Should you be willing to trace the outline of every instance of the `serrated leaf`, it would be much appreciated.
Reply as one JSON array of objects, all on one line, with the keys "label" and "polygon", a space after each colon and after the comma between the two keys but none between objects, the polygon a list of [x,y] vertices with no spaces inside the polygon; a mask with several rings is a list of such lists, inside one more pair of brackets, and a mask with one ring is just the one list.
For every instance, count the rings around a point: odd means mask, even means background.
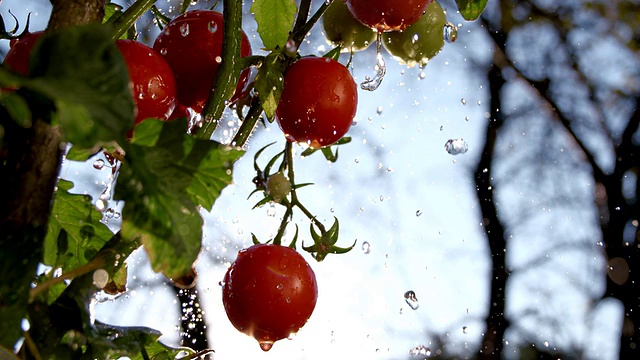
[{"label": "serrated leaf", "polygon": [[274,50],[278,48],[284,48],[290,32],[293,26],[297,10],[297,6],[295,0],[255,0],[252,5],[250,10],[255,16],[258,26],[257,30],[263,42],[265,50]]},{"label": "serrated leaf", "polygon": [[84,265],[90,261],[93,257],[109,240],[114,235],[106,225],[100,222],[102,215],[94,206],[90,196],[84,195],[72,194],[68,192],[73,186],[72,182],[60,179],[58,183],[58,189],[55,195],[44,247],[44,264],[54,267],[61,267],[64,272]]},{"label": "serrated leaf", "polygon": [[65,140],[77,146],[88,148],[94,147],[97,143],[113,141],[123,142],[125,134],[133,125],[134,106],[129,87],[129,79],[126,65],[119,51],[111,39],[112,31],[110,27],[105,25],[88,25],[64,29],[45,35],[35,47],[30,70],[32,79],[24,81],[24,86],[41,94],[52,100],[58,110],[54,118],[61,126]]},{"label": "serrated leaf", "polygon": [[487,4],[488,0],[456,0],[457,5],[460,12],[464,19],[468,21],[472,21],[478,19],[484,10]]},{"label": "serrated leaf", "polygon": [[[190,272],[200,250],[203,223],[198,206],[206,206],[210,209],[223,187],[231,181],[231,165],[243,152],[228,149],[218,143],[207,140],[198,140],[185,134],[186,118],[167,123],[161,123],[162,127],[148,126],[136,130],[144,141],[134,141],[125,147],[126,157],[120,172],[116,189],[116,197],[126,201],[122,214],[123,220],[122,233],[125,238],[140,238],[150,258],[153,269],[162,272],[170,278],[178,278]],[[149,140],[156,138],[155,142]]]},{"label": "serrated leaf", "polygon": [[283,76],[284,68],[278,54],[271,54],[266,57],[255,78],[254,86],[257,92],[263,109],[269,121],[273,121],[276,110],[283,90],[284,84]]},{"label": "serrated leaf", "polygon": [[[231,172],[234,162],[244,154],[244,151],[233,149],[216,143],[216,147],[212,147],[210,142],[198,142],[189,155],[183,164],[193,168],[194,174],[193,180],[187,190],[191,196],[193,201],[210,212],[215,201],[219,197],[222,190],[228,185],[232,183],[232,179]],[[208,149],[200,149],[205,147],[204,143]]]}]

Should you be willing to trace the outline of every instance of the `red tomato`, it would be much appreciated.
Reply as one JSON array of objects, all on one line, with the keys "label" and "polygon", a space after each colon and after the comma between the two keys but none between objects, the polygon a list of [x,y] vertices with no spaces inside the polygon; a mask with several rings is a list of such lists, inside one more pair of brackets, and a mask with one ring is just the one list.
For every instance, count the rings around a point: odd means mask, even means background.
[{"label": "red tomato", "polygon": [[355,18],[364,24],[380,32],[393,31],[401,31],[419,20],[428,4],[434,0],[404,0],[400,1],[396,0],[343,0]]},{"label": "red tomato", "polygon": [[288,247],[277,245],[259,244],[240,251],[236,260],[228,270],[224,278],[222,293],[224,306],[229,319],[236,329],[257,339],[263,351],[268,351],[275,341],[286,338],[295,333],[305,324],[315,308],[318,293],[315,275],[310,266],[298,252]]},{"label": "red tomato", "polygon": [[148,118],[153,118],[163,120],[168,120],[176,105],[176,86],[173,72],[165,60],[149,46],[133,40],[117,40],[116,44],[125,59],[132,84],[133,98],[137,108],[135,125]]},{"label": "red tomato", "polygon": [[3,63],[10,69],[17,73],[25,76],[29,74],[29,59],[33,48],[37,41],[44,35],[44,31],[39,31],[32,33],[26,33],[17,40],[11,40],[11,47],[7,53]]},{"label": "red tomato", "polygon": [[289,141],[308,144],[311,148],[316,148],[330,145],[334,143],[346,134],[352,124],[357,109],[357,86],[347,68],[338,62],[329,58],[307,57],[297,61],[288,68],[284,76],[284,88],[276,110],[276,120]]},{"label": "red tomato", "polygon": [[[221,58],[223,35],[223,17],[221,13],[208,10],[192,10],[184,13],[168,23],[156,40],[153,47],[165,58],[175,73],[178,89],[178,102],[186,107],[190,107],[197,112],[201,112],[210,93]],[[246,34],[242,31],[241,52],[242,57],[251,55],[251,48]],[[249,77],[249,69],[245,69],[241,75],[235,91],[239,93],[244,87]]]}]

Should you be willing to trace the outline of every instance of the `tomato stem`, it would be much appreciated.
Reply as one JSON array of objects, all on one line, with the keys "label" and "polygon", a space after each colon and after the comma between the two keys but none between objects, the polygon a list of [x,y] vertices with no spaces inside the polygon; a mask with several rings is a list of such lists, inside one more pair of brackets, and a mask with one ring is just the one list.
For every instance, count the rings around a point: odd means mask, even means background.
[{"label": "tomato stem", "polygon": [[298,10],[297,18],[292,31],[294,33],[298,30],[304,26],[305,22],[306,22],[310,12],[311,0],[301,0],[300,6]]},{"label": "tomato stem", "polygon": [[[296,187],[292,186],[291,195],[291,207],[295,206],[307,216],[311,222],[315,224],[323,235],[326,231],[324,225],[318,221],[314,215],[300,202],[297,196]],[[295,184],[295,176],[293,166],[293,144],[287,140],[285,147],[285,161],[287,162],[288,174],[289,181],[290,181],[293,186]]]},{"label": "tomato stem", "polygon": [[[312,15],[306,23],[298,28],[298,21],[296,24],[289,38],[291,40],[296,44],[300,44],[306,35],[320,18],[332,2],[333,1],[324,1],[317,11]],[[303,3],[300,7],[302,8]]]},{"label": "tomato stem", "polygon": [[222,61],[218,69],[215,77],[213,89],[210,93],[202,113],[204,120],[204,126],[195,134],[197,138],[206,139],[210,139],[218,124],[224,110],[227,105],[227,99],[230,99],[234,92],[240,76],[240,66],[242,62],[240,54],[242,35],[241,29],[242,23],[242,1],[228,0],[223,0],[224,35],[221,56]]},{"label": "tomato stem", "polygon": [[113,21],[114,32],[113,33],[112,38],[114,41],[118,39],[130,29],[136,22],[146,11],[150,9],[157,0],[137,0],[132,5]]},{"label": "tomato stem", "polygon": [[263,110],[261,104],[256,98],[252,101],[251,106],[244,120],[240,126],[236,134],[232,140],[231,145],[238,147],[243,147],[253,130]]}]

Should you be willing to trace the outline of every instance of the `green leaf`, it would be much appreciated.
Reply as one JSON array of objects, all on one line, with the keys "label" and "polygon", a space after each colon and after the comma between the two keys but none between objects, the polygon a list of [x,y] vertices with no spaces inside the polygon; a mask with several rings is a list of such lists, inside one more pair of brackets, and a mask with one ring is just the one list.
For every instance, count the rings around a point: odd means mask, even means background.
[{"label": "green leaf", "polygon": [[27,102],[24,98],[13,91],[7,91],[3,92],[0,92],[0,104],[5,108],[12,119],[22,127],[30,127],[32,123],[32,114]]},{"label": "green leaf", "polygon": [[266,57],[255,78],[254,86],[257,92],[263,109],[269,121],[273,121],[276,109],[283,90],[284,84],[283,76],[284,68],[283,61],[281,61],[281,54],[273,53]]},{"label": "green leaf", "polygon": [[231,150],[215,142],[207,140],[198,140],[185,134],[186,119],[180,119],[172,122],[161,123],[161,128],[151,122],[147,126],[137,127],[132,144],[126,144],[126,158],[121,168],[116,189],[116,198],[124,200],[122,233],[125,238],[140,238],[150,258],[153,269],[162,272],[170,278],[178,278],[189,272],[200,251],[203,221],[199,213],[199,205],[210,209],[223,187],[231,182],[231,168],[234,162],[243,152]]},{"label": "green leaf", "polygon": [[459,10],[465,20],[472,21],[478,19],[484,10],[488,1],[489,0],[456,0]]},{"label": "green leaf", "polygon": [[111,27],[104,25],[88,25],[64,29],[44,36],[34,49],[33,62],[29,71],[33,79],[25,81],[24,86],[52,99],[58,111],[53,119],[61,125],[65,140],[79,147],[90,148],[100,143],[112,141],[123,142],[125,134],[133,125],[134,105],[129,86],[129,79],[126,65],[120,53],[111,38]]},{"label": "green leaf", "polygon": [[294,0],[255,0],[252,5],[250,10],[255,16],[256,21],[258,25],[257,29],[263,42],[265,50],[274,50],[278,48],[284,48],[290,32],[293,26],[297,10],[297,6]]},{"label": "green leaf", "polygon": [[98,251],[106,244],[113,234],[106,225],[100,222],[102,215],[94,206],[90,196],[84,195],[72,194],[68,192],[73,186],[72,182],[60,179],[58,183],[58,189],[54,197],[53,207],[48,226],[48,230],[44,247],[44,264],[54,267],[61,267],[63,272],[84,265],[89,262]]}]

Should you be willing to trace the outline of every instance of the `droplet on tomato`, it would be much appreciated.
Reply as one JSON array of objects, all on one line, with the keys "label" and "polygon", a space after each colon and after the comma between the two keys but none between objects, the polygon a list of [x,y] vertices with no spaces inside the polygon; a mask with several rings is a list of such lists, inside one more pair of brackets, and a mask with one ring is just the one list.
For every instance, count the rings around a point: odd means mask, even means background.
[{"label": "droplet on tomato", "polygon": [[218,27],[217,23],[214,21],[210,21],[208,24],[208,28],[209,32],[214,33],[217,31]]},{"label": "droplet on tomato", "polygon": [[179,28],[180,32],[183,37],[185,37],[189,35],[189,24],[187,23],[183,23]]},{"label": "droplet on tomato", "polygon": [[160,54],[164,56],[165,55],[167,55],[167,50],[166,48],[162,48],[160,51]]},{"label": "droplet on tomato", "polygon": [[273,341],[259,341],[260,348],[264,351],[266,352],[270,350],[272,347],[274,343]]}]

